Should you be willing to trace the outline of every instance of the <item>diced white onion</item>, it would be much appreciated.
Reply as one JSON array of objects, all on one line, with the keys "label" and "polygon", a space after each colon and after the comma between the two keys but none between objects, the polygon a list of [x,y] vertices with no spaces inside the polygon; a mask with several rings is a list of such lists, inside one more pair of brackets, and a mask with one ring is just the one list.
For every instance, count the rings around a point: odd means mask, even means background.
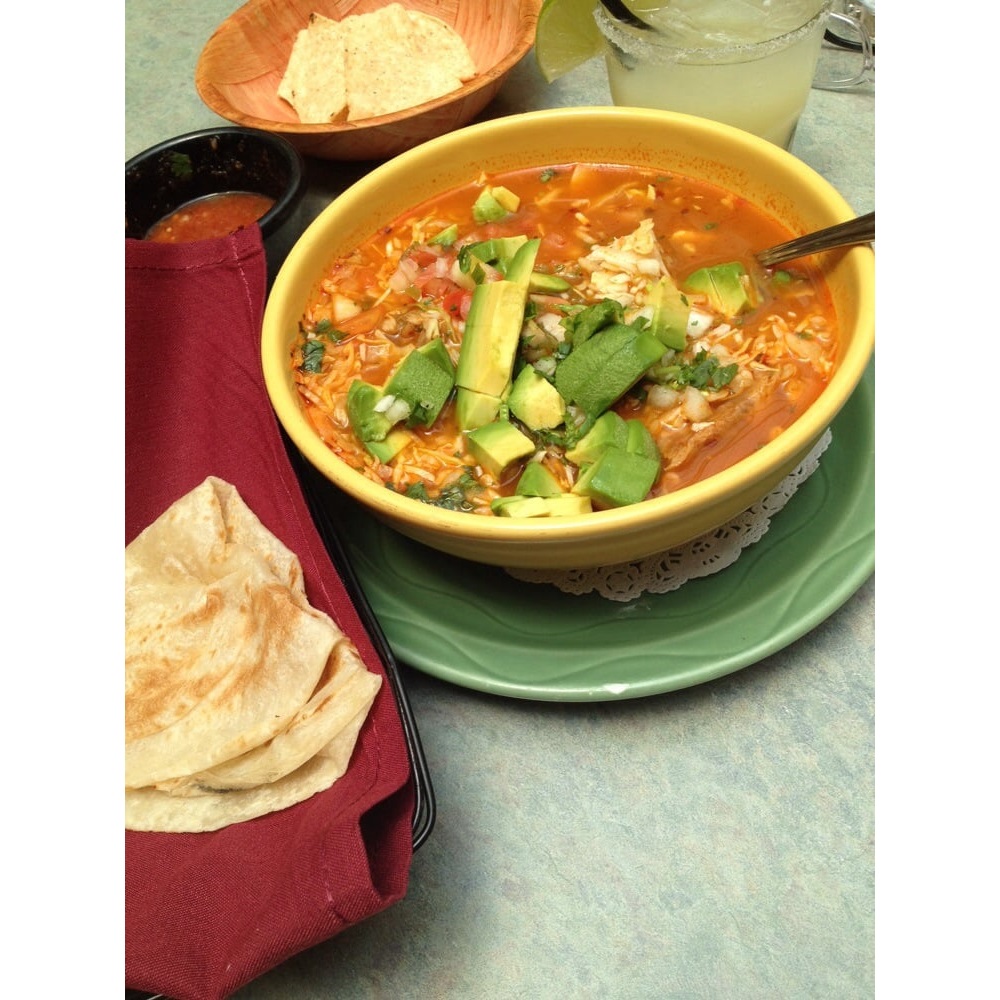
[{"label": "diced white onion", "polygon": [[708,420],[711,415],[711,406],[700,391],[692,386],[685,386],[683,396],[683,405],[685,414],[690,421],[695,422]]},{"label": "diced white onion", "polygon": [[661,409],[667,409],[675,406],[680,398],[680,393],[675,389],[670,387],[659,385],[653,385],[648,392],[648,402],[654,407]]},{"label": "diced white onion", "polygon": [[697,337],[704,333],[711,328],[713,320],[713,316],[700,310],[695,309],[691,309],[689,314],[686,332],[688,337]]}]

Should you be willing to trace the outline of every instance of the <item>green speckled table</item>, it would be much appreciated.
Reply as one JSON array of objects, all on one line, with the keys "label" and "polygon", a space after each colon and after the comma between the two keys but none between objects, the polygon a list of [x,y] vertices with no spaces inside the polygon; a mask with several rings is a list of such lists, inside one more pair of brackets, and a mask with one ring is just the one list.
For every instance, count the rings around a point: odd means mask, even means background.
[{"label": "green speckled table", "polygon": [[[456,686],[403,665],[403,675],[430,770],[437,806],[436,826],[414,858],[408,895],[391,909],[290,961],[239,991],[240,1000],[317,1000],[321,998],[646,998],[770,1000],[852,1000],[874,996],[874,579],[870,579],[823,623],[764,661],[699,686],[627,702],[562,704],[508,699]],[[126,0],[126,157],[176,134],[221,123],[199,100],[193,81],[197,56],[217,23],[239,6],[232,0]],[[837,186],[859,214],[874,209],[874,85],[850,93],[813,90],[791,150]],[[554,106],[611,103],[602,64],[597,60],[546,86],[528,54],[483,117]],[[371,165],[309,162],[312,214]]]}]

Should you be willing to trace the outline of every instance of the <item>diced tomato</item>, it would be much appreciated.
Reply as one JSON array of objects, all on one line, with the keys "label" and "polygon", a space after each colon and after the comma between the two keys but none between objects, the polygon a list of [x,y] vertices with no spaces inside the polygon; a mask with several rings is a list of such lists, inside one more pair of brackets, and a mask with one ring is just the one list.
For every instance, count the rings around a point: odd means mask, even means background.
[{"label": "diced tomato", "polygon": [[413,284],[419,289],[422,297],[437,299],[442,299],[457,289],[461,290],[459,286],[450,279],[441,277],[429,273],[418,275]]},{"label": "diced tomato", "polygon": [[445,312],[449,315],[457,318],[466,319],[471,305],[472,293],[457,286],[454,290],[445,295],[442,301],[442,306]]}]

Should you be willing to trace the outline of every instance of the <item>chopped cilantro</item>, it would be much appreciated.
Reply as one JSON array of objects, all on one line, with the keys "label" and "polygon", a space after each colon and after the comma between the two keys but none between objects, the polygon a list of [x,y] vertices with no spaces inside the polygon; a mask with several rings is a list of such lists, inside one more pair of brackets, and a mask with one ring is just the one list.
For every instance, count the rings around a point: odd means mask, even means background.
[{"label": "chopped cilantro", "polygon": [[174,152],[170,154],[170,170],[173,176],[182,180],[189,180],[193,175],[192,161],[189,154]]},{"label": "chopped cilantro", "polygon": [[540,183],[547,183],[556,176],[556,172],[553,168],[548,168],[543,170],[539,177]]},{"label": "chopped cilantro", "polygon": [[468,498],[468,492],[480,489],[479,485],[469,472],[463,472],[457,480],[443,487],[436,499],[430,496],[425,485],[421,482],[416,483],[407,488],[405,495],[411,498],[427,504],[451,510],[468,512],[472,510],[472,505]]},{"label": "chopped cilantro", "polygon": [[336,328],[330,319],[324,318],[317,322],[313,331],[317,337],[323,337],[333,341],[338,342],[346,336],[345,332]]},{"label": "chopped cilantro", "polygon": [[300,367],[302,371],[310,373],[319,373],[322,369],[322,364],[325,352],[325,346],[322,340],[318,339],[309,339],[304,342],[302,346],[302,362]]},{"label": "chopped cilantro", "polygon": [[738,365],[734,363],[722,366],[714,354],[701,349],[691,363],[669,364],[650,371],[649,375],[653,380],[665,385],[671,384],[677,387],[692,386],[698,389],[721,388],[729,384],[738,372]]}]

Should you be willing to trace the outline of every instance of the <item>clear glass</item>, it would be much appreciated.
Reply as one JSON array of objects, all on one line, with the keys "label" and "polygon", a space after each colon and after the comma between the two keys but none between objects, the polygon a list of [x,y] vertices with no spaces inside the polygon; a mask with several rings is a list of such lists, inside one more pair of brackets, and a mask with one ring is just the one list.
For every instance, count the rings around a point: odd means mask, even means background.
[{"label": "clear glass", "polygon": [[[598,3],[593,13],[605,43],[605,60],[613,102],[618,105],[660,108],[703,117],[739,127],[787,149],[813,84],[825,30],[832,17],[854,19],[832,10],[833,0],[787,0],[779,4],[764,0],[672,0],[659,4],[647,1],[633,5],[646,26],[628,23],[610,14],[603,3]],[[827,82],[834,87],[849,87],[863,79],[867,69],[854,67],[850,73]],[[870,44],[861,55],[868,58]]]},{"label": "clear glass", "polygon": [[839,10],[835,8],[830,13],[825,32],[825,38],[837,51],[833,57],[821,61],[813,82],[814,88],[831,90],[852,89],[874,79],[874,0],[845,0]]}]

